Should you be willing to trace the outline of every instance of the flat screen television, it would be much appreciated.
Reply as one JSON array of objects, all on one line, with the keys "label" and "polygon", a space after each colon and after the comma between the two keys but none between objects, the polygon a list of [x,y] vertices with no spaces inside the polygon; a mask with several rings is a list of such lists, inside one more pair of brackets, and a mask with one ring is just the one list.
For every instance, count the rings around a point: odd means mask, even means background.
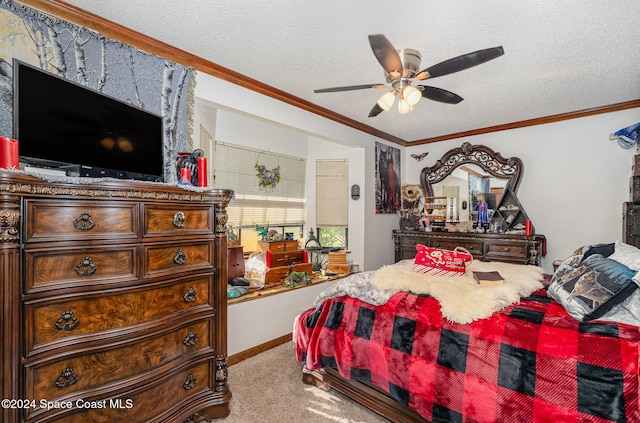
[{"label": "flat screen television", "polygon": [[20,161],[32,166],[65,169],[69,175],[163,181],[164,158],[163,149],[163,121],[161,116],[141,109],[18,60],[13,59],[14,114],[13,119],[14,138],[18,140]]}]

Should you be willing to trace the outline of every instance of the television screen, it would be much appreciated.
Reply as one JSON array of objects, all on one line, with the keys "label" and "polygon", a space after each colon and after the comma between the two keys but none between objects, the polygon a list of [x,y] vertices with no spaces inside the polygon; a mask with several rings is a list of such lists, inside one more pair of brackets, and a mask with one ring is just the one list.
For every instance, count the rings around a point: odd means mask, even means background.
[{"label": "television screen", "polygon": [[20,162],[38,166],[74,169],[79,172],[78,176],[102,176],[159,181],[163,181],[163,117],[138,108],[30,65],[14,59],[14,137],[19,141]]}]

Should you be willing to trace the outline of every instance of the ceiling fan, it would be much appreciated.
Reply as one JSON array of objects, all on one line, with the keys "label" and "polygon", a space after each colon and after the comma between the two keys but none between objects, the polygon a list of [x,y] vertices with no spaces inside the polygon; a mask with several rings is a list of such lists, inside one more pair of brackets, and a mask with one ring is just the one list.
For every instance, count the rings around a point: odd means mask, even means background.
[{"label": "ceiling fan", "polygon": [[394,104],[395,98],[399,96],[398,109],[400,114],[409,113],[422,97],[443,103],[456,104],[464,99],[454,93],[437,87],[422,85],[411,85],[415,82],[442,76],[464,70],[496,58],[504,54],[503,46],[485,49],[462,55],[439,63],[420,71],[421,54],[416,50],[410,49],[396,50],[383,34],[375,34],[368,37],[374,55],[385,71],[386,83],[369,84],[317,89],[313,92],[321,93],[347,91],[374,88],[382,88],[391,87],[392,90],[384,94],[373,107],[368,116],[375,117],[383,111],[388,111]]}]

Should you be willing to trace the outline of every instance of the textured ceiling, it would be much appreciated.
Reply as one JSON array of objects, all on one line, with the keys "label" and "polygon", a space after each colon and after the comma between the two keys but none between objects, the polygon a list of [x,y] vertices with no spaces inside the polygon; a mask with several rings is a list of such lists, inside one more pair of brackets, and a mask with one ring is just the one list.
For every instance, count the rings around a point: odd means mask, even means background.
[{"label": "textured ceiling", "polygon": [[[444,135],[605,106],[640,99],[640,0],[546,0],[528,1],[498,0],[420,1],[396,3],[376,0],[327,0],[311,2],[276,0],[245,0],[225,1],[193,0],[178,2],[171,0],[67,0],[71,4],[303,99],[409,142]],[[400,116],[395,108],[374,118],[366,117],[384,90],[378,89],[316,94],[313,89],[349,85],[385,83],[384,74],[368,43],[368,34],[384,34],[396,48],[411,48],[422,52],[421,69],[459,55],[502,44],[505,55],[479,66],[423,82],[453,92],[465,99],[458,105],[450,105],[423,99],[410,114]]]}]

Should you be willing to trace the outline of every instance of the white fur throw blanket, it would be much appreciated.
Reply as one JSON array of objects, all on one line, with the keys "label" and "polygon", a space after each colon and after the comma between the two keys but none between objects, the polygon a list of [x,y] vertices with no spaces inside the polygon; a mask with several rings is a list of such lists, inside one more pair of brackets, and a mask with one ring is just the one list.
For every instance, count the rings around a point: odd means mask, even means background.
[{"label": "white fur throw blanket", "polygon": [[[496,312],[514,303],[519,303],[521,297],[526,297],[536,290],[541,289],[544,271],[541,267],[529,265],[521,265],[499,262],[483,262],[475,260],[468,266],[464,276],[456,277],[435,276],[418,273],[412,270],[413,261],[407,260],[396,264],[382,267],[374,273],[371,279],[372,286],[380,290],[396,292],[401,291],[409,291],[419,294],[428,294],[434,297],[440,303],[443,316],[450,321],[464,324],[487,317]],[[473,278],[472,271],[498,271],[505,280],[505,284],[493,286],[481,286]]]}]

